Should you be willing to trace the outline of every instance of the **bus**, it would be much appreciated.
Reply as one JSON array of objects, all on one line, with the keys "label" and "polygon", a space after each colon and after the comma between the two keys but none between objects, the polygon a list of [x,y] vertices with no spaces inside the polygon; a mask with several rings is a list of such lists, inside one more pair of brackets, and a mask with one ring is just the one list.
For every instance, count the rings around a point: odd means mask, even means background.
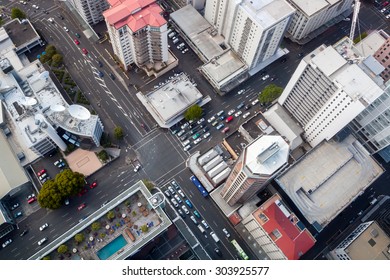
[{"label": "bus", "polygon": [[207,197],[209,195],[205,188],[202,185],[197,178],[194,175],[190,177],[190,179],[200,192],[201,193],[203,197]]},{"label": "bus", "polygon": [[246,254],[234,238],[231,242],[242,259],[247,260],[249,259],[248,255]]}]

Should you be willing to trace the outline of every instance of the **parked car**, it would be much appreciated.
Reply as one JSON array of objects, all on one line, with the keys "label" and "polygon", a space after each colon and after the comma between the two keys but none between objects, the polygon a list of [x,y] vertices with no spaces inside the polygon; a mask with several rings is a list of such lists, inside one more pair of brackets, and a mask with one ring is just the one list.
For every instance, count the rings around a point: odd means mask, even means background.
[{"label": "parked car", "polygon": [[179,204],[183,202],[182,201],[178,194],[175,194],[174,197],[175,199]]},{"label": "parked car", "polygon": [[86,55],[88,54],[88,50],[86,48],[82,48],[82,52],[85,56]]},{"label": "parked car", "polygon": [[177,211],[182,218],[185,218],[186,216],[181,209],[178,209]]},{"label": "parked car", "polygon": [[28,204],[30,204],[36,201],[37,200],[35,196],[33,197],[31,197],[31,198],[27,200]]},{"label": "parked car", "polygon": [[257,99],[255,99],[251,104],[254,106],[255,105],[260,101]]},{"label": "parked car", "polygon": [[225,229],[227,228],[223,228],[222,230],[227,238],[231,237],[230,236],[230,233]]},{"label": "parked car", "polygon": [[185,205],[182,205],[181,207],[182,209],[187,215],[190,214],[190,213],[188,209]]},{"label": "parked car", "polygon": [[235,109],[232,109],[228,111],[228,115],[230,116],[234,114],[235,113]]},{"label": "parked car", "polygon": [[215,120],[212,124],[212,126],[216,126],[218,124],[218,120]]},{"label": "parked car", "polygon": [[134,169],[134,172],[138,172],[141,167],[141,165],[139,164],[137,164]]},{"label": "parked car", "polygon": [[103,67],[103,63],[100,61],[98,61],[98,65],[99,67]]},{"label": "parked car", "polygon": [[191,144],[190,146],[189,144],[185,146],[183,150],[186,151],[187,151],[191,148]]},{"label": "parked car", "polygon": [[78,210],[80,211],[86,207],[86,205],[87,204],[83,203],[78,206]]},{"label": "parked car", "polygon": [[202,123],[206,121],[204,120],[206,119],[202,118],[196,122],[198,123],[196,124],[202,124]]},{"label": "parked car", "polygon": [[171,200],[172,205],[173,204],[175,208],[179,207],[179,205],[175,199],[173,197]]},{"label": "parked car", "polygon": [[45,171],[47,170],[43,169],[41,170],[36,174],[39,176],[43,175],[43,174],[47,172]]},{"label": "parked car", "polygon": [[12,239],[9,239],[5,241],[2,245],[3,249],[4,248],[10,244],[12,243]]},{"label": "parked car", "polygon": [[268,79],[269,77],[269,75],[267,74],[263,76],[262,79],[264,81]]},{"label": "parked car", "polygon": [[175,191],[172,187],[173,186],[168,186],[168,189],[173,196],[176,192]]},{"label": "parked car", "polygon": [[63,161],[64,160],[60,159],[54,162],[54,164],[55,166],[60,167],[63,162]]},{"label": "parked car", "polygon": [[90,185],[90,189],[92,189],[96,187],[97,187],[97,182],[96,181],[94,182]]},{"label": "parked car", "polygon": [[198,224],[198,223],[195,217],[191,215],[190,218],[194,223],[194,224]]},{"label": "parked car", "polygon": [[227,123],[231,122],[233,120],[233,116],[229,116],[225,121]]},{"label": "parked car", "polygon": [[86,190],[88,189],[84,188],[78,193],[79,198],[80,197],[86,193],[88,191]]},{"label": "parked car", "polygon": [[193,208],[193,206],[191,202],[187,199],[186,198],[185,203],[191,208]]},{"label": "parked car", "polygon": [[203,220],[201,222],[206,229],[210,228],[209,227],[209,225],[205,222],[207,221]]},{"label": "parked car", "polygon": [[248,112],[244,114],[243,117],[245,120],[250,114],[250,112]]},{"label": "parked car", "polygon": [[218,130],[219,130],[225,126],[223,125],[225,124],[221,123],[215,128]]},{"label": "parked car", "polygon": [[208,123],[210,123],[214,121],[215,120],[215,116],[212,116],[212,117],[208,119]]},{"label": "parked car", "polygon": [[48,223],[46,223],[42,225],[39,229],[41,231],[45,230],[48,226]]},{"label": "parked car", "polygon": [[225,133],[227,132],[231,129],[228,127],[226,127],[220,132]]},{"label": "parked car", "polygon": [[185,195],[183,191],[179,189],[177,192],[178,192],[180,196],[184,198],[185,196]]},{"label": "parked car", "polygon": [[69,32],[69,29],[65,26],[62,28],[67,32]]},{"label": "parked car", "polygon": [[[75,36],[78,38],[82,37],[79,35],[81,34],[76,33],[75,32]],[[61,19],[63,19],[62,17]]]},{"label": "parked car", "polygon": [[234,116],[237,117],[239,117],[242,113],[242,111],[237,111],[239,112],[236,112]]},{"label": "parked car", "polygon": [[238,91],[238,95],[239,95],[245,92],[245,89],[242,89]]},{"label": "parked car", "polygon": [[180,187],[180,185],[174,180],[171,182],[172,186],[173,186],[177,189],[181,188]]},{"label": "parked car", "polygon": [[217,255],[221,257],[222,255],[222,253],[219,248],[214,248],[214,252],[215,251]]},{"label": "parked car", "polygon": [[204,134],[203,137],[205,139],[209,137],[211,135],[210,132],[208,132]]},{"label": "parked car", "polygon": [[117,79],[116,78],[115,75],[114,75],[111,73],[109,73],[110,78],[113,80]]},{"label": "parked car", "polygon": [[194,142],[193,141],[194,145],[196,145],[201,142],[202,138],[197,138]]},{"label": "parked car", "polygon": [[170,198],[171,196],[170,192],[167,190],[165,190],[164,193],[166,197]]},{"label": "parked car", "polygon": [[74,39],[74,43],[77,45],[81,44],[80,43],[77,39]]},{"label": "parked car", "polygon": [[44,238],[39,241],[38,240],[38,245],[41,246],[45,241],[46,243],[47,239],[46,237]]},{"label": "parked car", "polygon": [[15,219],[22,216],[23,215],[21,211],[19,212],[17,212],[14,216]]},{"label": "parked car", "polygon": [[193,213],[197,218],[201,219],[201,216],[197,210],[194,210]]},{"label": "parked car", "polygon": [[246,103],[242,102],[237,106],[237,110],[239,110],[245,106],[245,104]]},{"label": "parked car", "polygon": [[10,207],[11,211],[14,210],[20,206],[19,203],[15,203],[12,207],[11,205],[11,209]]},{"label": "parked car", "polygon": [[196,140],[198,137],[199,139],[200,133],[196,133],[196,134],[192,136],[193,140]]}]

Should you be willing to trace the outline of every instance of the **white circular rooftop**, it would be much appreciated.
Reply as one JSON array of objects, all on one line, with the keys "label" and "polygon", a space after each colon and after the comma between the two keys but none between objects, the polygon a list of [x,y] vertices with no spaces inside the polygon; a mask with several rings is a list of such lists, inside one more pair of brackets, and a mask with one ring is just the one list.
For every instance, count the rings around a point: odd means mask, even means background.
[{"label": "white circular rooftop", "polygon": [[76,118],[80,120],[85,120],[89,119],[91,115],[89,111],[89,110],[84,107],[80,105],[75,104],[69,106],[68,111],[72,117]]}]

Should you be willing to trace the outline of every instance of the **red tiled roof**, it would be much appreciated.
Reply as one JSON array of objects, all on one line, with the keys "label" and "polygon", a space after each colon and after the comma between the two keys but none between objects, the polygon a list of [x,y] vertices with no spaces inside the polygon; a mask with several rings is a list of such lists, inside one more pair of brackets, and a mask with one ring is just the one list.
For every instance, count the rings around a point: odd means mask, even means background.
[{"label": "red tiled roof", "polygon": [[103,15],[109,24],[114,26],[117,30],[127,24],[132,31],[135,32],[140,29],[146,26],[159,27],[167,23],[166,21],[160,14],[162,11],[161,7],[155,3],[155,0],[108,0],[111,7],[103,13]]},{"label": "red tiled roof", "polygon": [[[273,238],[278,247],[281,249],[288,259],[293,260],[299,259],[301,255],[305,253],[315,244],[315,240],[311,235],[306,229],[302,231],[287,217],[283,213],[278,206],[274,203],[270,203],[270,205],[262,212],[267,216],[269,220],[262,225],[263,229],[272,237],[273,236],[272,232],[276,229],[280,232],[281,236],[277,239]],[[258,213],[257,210],[254,214]]]}]

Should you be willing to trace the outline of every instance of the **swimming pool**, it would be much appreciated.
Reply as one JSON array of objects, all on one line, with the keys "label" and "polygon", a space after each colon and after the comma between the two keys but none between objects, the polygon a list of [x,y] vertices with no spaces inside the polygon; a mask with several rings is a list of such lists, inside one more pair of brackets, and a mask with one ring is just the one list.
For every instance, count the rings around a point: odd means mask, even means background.
[{"label": "swimming pool", "polygon": [[108,259],[111,256],[118,251],[127,244],[127,242],[123,236],[124,235],[119,235],[119,236],[101,249],[97,252],[97,257],[98,255],[99,259],[104,260]]}]

